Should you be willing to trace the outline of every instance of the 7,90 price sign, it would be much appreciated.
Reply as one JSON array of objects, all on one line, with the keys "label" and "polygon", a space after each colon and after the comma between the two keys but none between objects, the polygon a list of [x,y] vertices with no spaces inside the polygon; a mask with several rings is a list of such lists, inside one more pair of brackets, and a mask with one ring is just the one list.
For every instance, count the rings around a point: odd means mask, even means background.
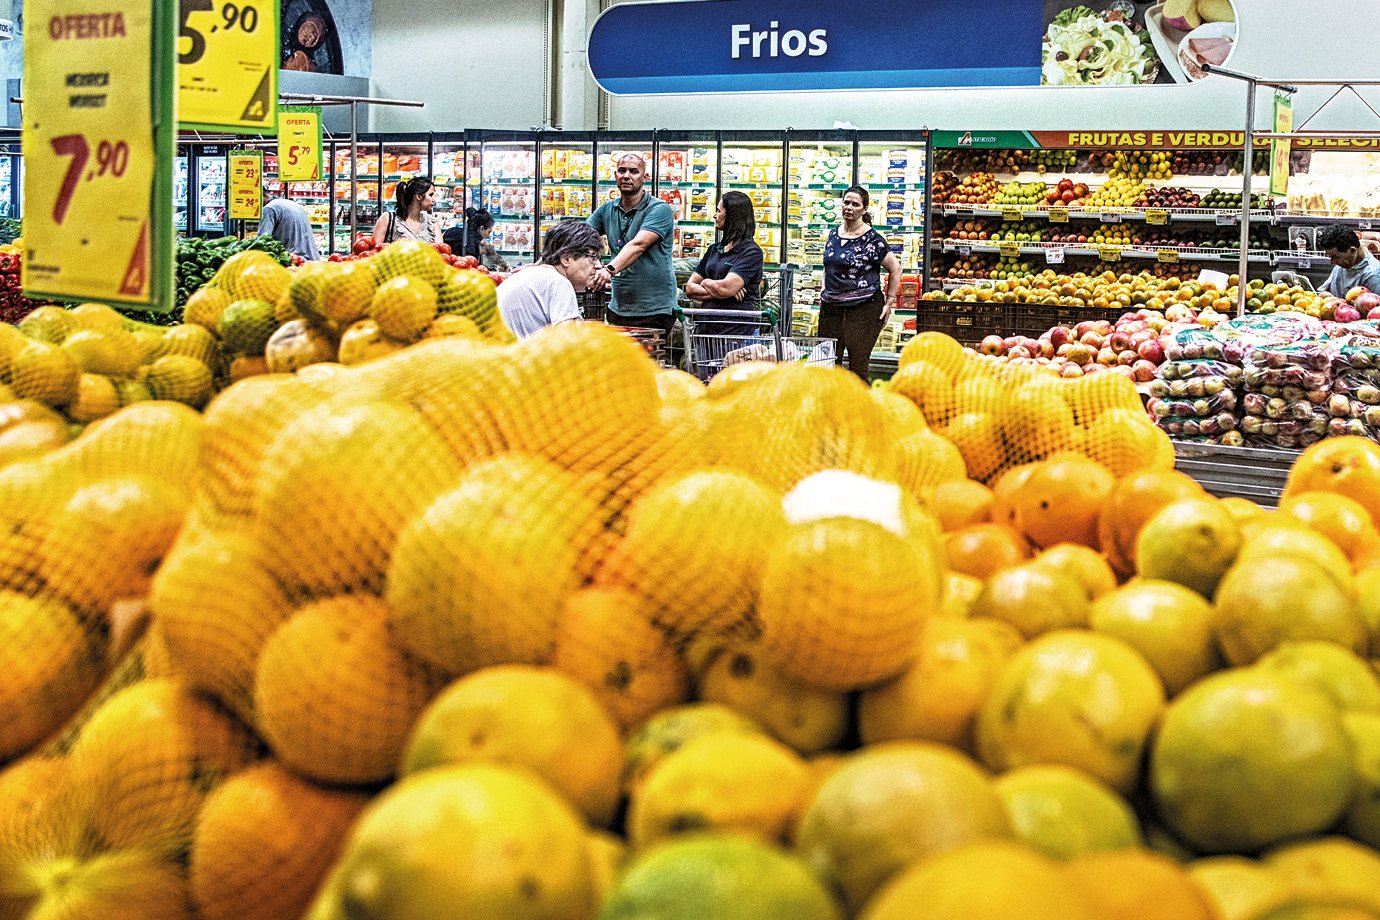
[{"label": "7,90 price sign", "polygon": [[279,0],[178,0],[178,91],[180,124],[185,128],[227,130],[238,133],[271,134],[276,121],[278,92]]},{"label": "7,90 price sign", "polygon": [[169,310],[172,281],[172,237],[171,167],[173,150],[172,25],[164,0],[28,0],[24,58],[25,244],[23,287],[27,295],[42,298],[122,302]]}]

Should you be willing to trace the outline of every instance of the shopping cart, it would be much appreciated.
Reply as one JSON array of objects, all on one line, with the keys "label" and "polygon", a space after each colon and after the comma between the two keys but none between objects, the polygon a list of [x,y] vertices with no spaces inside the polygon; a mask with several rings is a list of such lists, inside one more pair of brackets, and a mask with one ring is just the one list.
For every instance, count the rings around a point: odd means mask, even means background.
[{"label": "shopping cart", "polygon": [[[735,310],[683,309],[687,367],[702,381],[707,382],[718,372],[726,367],[748,361],[763,361],[779,363],[803,363],[822,366],[833,366],[836,362],[836,340],[783,333],[781,325],[769,313]],[[759,329],[748,334],[726,334],[721,331],[725,325],[739,326],[756,325]]]}]

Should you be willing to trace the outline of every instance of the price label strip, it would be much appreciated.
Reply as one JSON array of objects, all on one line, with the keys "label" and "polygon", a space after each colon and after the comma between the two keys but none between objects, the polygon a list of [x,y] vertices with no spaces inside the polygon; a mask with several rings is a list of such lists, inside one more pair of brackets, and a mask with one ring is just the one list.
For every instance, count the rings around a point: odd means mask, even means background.
[{"label": "price label strip", "polygon": [[1024,215],[1022,209],[1015,207],[1001,207],[1001,216],[1003,221],[1018,221],[1022,220]]},{"label": "price label strip", "polygon": [[1063,248],[1050,248],[1045,251],[1045,259],[1047,264],[1063,264],[1065,261],[1065,254]]},{"label": "price label strip", "polygon": [[1169,212],[1165,209],[1147,209],[1145,212],[1145,220],[1148,225],[1166,225],[1169,221]]},{"label": "price label strip", "polygon": [[23,291],[33,298],[104,301],[143,305],[162,311],[171,310],[173,217],[171,169],[174,157],[173,40],[172,10],[161,0],[30,0],[24,12],[34,26],[25,35],[23,147],[26,159],[23,189],[25,201]]},{"label": "price label strip", "polygon": [[1173,264],[1180,262],[1180,254],[1178,250],[1165,248],[1161,248],[1157,250],[1157,262]]},{"label": "price label strip", "polygon": [[262,155],[261,151],[233,150],[229,154],[229,218],[233,220],[258,220],[262,214]]},{"label": "price label strip", "polygon": [[178,59],[177,76],[180,125],[185,128],[256,134],[272,134],[276,123],[280,40],[280,0],[179,0]]},{"label": "price label strip", "polygon": [[1008,242],[1004,241],[999,243],[999,254],[1003,257],[1010,258],[1014,258],[1020,255],[1020,244],[1017,242]]},{"label": "price label strip", "polygon": [[1052,223],[1069,223],[1069,209],[1064,207],[1051,207],[1048,212],[1048,220]]},{"label": "price label strip", "polygon": [[1098,256],[1100,260],[1110,262],[1117,262],[1121,261],[1122,253],[1122,247],[1101,245],[1097,247]]},{"label": "price label strip", "polygon": [[320,181],[322,174],[322,141],[321,108],[315,107],[283,106],[279,112],[277,129],[279,148],[279,179],[284,182]]}]

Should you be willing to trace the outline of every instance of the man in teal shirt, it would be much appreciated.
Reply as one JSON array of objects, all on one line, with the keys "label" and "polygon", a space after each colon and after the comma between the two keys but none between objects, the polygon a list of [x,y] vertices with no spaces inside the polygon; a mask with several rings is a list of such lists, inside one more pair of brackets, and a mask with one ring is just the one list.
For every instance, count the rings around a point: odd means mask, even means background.
[{"label": "man in teal shirt", "polygon": [[635,153],[620,157],[616,169],[616,179],[620,198],[604,202],[587,221],[606,239],[612,259],[596,276],[593,285],[596,289],[613,286],[607,319],[610,323],[624,326],[658,328],[668,333],[673,325],[677,288],[671,256],[674,216],[669,204],[653,196],[644,189],[647,173],[646,162]]}]

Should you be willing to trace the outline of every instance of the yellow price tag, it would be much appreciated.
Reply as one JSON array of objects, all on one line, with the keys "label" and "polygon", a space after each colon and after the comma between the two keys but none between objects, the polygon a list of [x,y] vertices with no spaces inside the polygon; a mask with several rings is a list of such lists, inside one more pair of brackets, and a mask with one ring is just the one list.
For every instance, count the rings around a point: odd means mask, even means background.
[{"label": "yellow price tag", "polygon": [[235,220],[258,220],[262,213],[262,152],[238,150],[229,153],[229,218]]},{"label": "yellow price tag", "polygon": [[1157,250],[1157,261],[1161,263],[1178,263],[1180,259],[1180,254],[1177,250],[1161,248]]},{"label": "yellow price tag", "polygon": [[1023,219],[1023,213],[1021,209],[1016,207],[1003,207],[1000,209],[1003,221],[1018,221]]},{"label": "yellow price tag", "polygon": [[279,179],[284,182],[320,181],[322,173],[322,146],[321,109],[316,107],[283,106],[279,114],[278,126],[279,160]]},{"label": "yellow price tag", "polygon": [[279,0],[180,0],[177,79],[180,125],[190,128],[211,128],[241,133],[272,133],[278,102]]},{"label": "yellow price tag", "polygon": [[1167,225],[1169,220],[1169,212],[1165,209],[1147,209],[1145,212],[1145,219],[1147,224],[1152,225]]},{"label": "yellow price tag", "polygon": [[1008,242],[1004,241],[999,243],[999,253],[1002,257],[1006,257],[1010,258],[1019,256],[1020,252],[1020,244],[1017,242]]},{"label": "yellow price tag", "polygon": [[1097,248],[1099,259],[1110,262],[1120,262],[1122,253],[1121,247],[1115,246],[1098,246]]},{"label": "yellow price tag", "polygon": [[1052,223],[1069,223],[1069,209],[1064,207],[1056,207],[1048,209],[1048,220]]},{"label": "yellow price tag", "polygon": [[32,27],[25,39],[23,147],[25,154],[23,290],[32,296],[149,304],[162,310],[171,282],[171,97],[171,29],[159,0],[30,0],[24,11]]}]

